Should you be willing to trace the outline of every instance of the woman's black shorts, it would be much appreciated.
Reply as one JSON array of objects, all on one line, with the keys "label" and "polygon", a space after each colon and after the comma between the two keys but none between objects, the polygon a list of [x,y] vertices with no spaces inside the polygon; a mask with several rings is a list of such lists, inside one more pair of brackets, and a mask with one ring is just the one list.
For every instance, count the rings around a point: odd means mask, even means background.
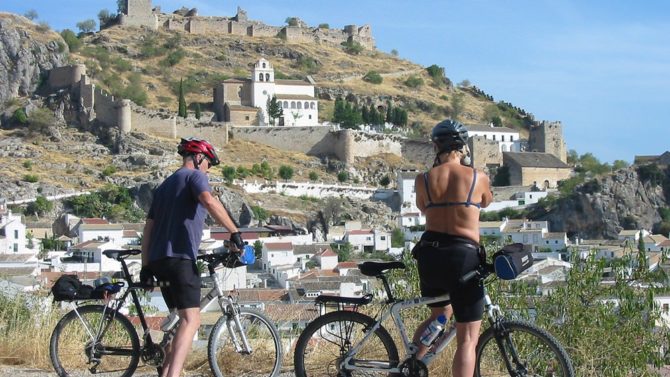
[{"label": "woman's black shorts", "polygon": [[483,316],[483,304],[484,292],[483,288],[475,278],[464,284],[460,283],[459,279],[467,273],[477,268],[480,263],[479,244],[469,239],[430,231],[426,231],[413,251],[414,256],[417,260],[420,279],[421,294],[425,297],[434,297],[449,293],[452,300],[430,304],[431,307],[440,307],[452,303],[454,314],[457,322],[469,322],[481,320]]},{"label": "woman's black shorts", "polygon": [[177,258],[166,258],[149,263],[149,267],[158,281],[163,282],[169,282],[169,286],[161,288],[162,295],[169,309],[177,308],[178,309],[195,308],[200,306],[200,299],[201,279],[195,263],[193,260]]}]

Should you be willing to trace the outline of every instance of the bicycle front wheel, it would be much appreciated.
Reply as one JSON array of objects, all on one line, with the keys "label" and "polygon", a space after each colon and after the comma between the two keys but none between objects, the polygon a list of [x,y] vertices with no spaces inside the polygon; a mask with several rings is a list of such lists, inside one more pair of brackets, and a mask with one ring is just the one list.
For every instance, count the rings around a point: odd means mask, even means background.
[{"label": "bicycle front wheel", "polygon": [[[281,342],[277,331],[273,323],[261,313],[253,309],[241,308],[239,316],[241,328],[237,326],[233,317],[228,315],[221,316],[211,331],[208,346],[208,360],[213,373],[216,377],[233,376],[277,376],[280,370],[282,357]],[[247,349],[243,341],[245,336],[249,346]]]},{"label": "bicycle front wheel", "polygon": [[62,377],[71,376],[88,376],[92,375],[130,377],[136,369],[139,361],[140,347],[138,336],[133,326],[127,318],[119,313],[115,313],[101,305],[85,305],[69,312],[58,322],[51,336],[50,343],[50,358],[57,374]]},{"label": "bicycle front wheel", "polygon": [[375,320],[361,313],[345,311],[335,311],[320,316],[310,323],[301,334],[296,344],[294,358],[295,376],[300,377],[345,376],[386,376],[390,374],[388,370],[397,366],[399,358],[396,346],[387,330],[381,326],[360,347],[349,364],[355,369],[349,370],[343,370],[340,364],[349,351],[368,333],[370,328],[375,324]]},{"label": "bicycle front wheel", "polygon": [[[501,323],[497,334],[493,327],[488,328],[479,338],[476,354],[476,377],[529,376],[562,377],[574,377],[574,372],[570,358],[557,340],[546,331],[530,323],[519,321],[506,320]],[[495,340],[498,335],[500,344]]]}]

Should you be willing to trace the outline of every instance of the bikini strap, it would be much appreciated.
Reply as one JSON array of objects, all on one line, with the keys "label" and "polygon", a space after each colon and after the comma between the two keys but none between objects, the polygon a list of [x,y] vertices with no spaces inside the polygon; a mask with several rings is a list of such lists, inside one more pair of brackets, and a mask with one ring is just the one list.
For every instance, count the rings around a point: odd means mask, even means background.
[{"label": "bikini strap", "polygon": [[423,175],[425,186],[425,188],[428,200],[428,204],[429,206],[432,205],[432,199],[430,194],[428,176],[428,172],[425,172]]},{"label": "bikini strap", "polygon": [[467,199],[465,203],[465,206],[468,207],[472,204],[472,195],[476,184],[477,176],[477,171],[475,168],[471,168],[473,169],[473,180],[468,194]]}]

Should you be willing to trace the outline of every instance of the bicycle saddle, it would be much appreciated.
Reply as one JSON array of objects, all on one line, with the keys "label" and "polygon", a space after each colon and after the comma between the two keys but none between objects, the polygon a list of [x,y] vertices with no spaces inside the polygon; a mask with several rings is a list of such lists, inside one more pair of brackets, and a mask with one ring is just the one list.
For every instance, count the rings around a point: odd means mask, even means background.
[{"label": "bicycle saddle", "polygon": [[395,269],[405,269],[406,266],[401,262],[395,261],[393,262],[365,262],[358,265],[358,267],[362,274],[369,276],[378,276],[382,274],[388,270]]},{"label": "bicycle saddle", "polygon": [[107,257],[112,259],[117,260],[125,256],[132,255],[136,255],[141,254],[141,250],[137,249],[121,250],[114,250],[108,249],[110,250],[104,250],[103,253]]}]

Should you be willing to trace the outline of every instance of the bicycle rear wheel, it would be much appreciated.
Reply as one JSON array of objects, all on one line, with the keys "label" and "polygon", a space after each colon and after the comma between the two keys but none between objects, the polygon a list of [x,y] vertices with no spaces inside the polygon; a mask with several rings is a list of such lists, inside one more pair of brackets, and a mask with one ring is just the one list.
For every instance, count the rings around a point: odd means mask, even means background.
[{"label": "bicycle rear wheel", "polygon": [[[501,330],[499,334],[502,348],[497,344],[495,328],[491,327],[480,336],[477,348],[476,377],[529,376],[574,377],[574,372],[570,358],[560,344],[552,335],[532,324],[521,321],[504,320],[500,325]],[[508,368],[506,361],[508,361],[511,372]]]},{"label": "bicycle rear wheel", "polygon": [[356,345],[365,335],[368,329],[374,325],[375,320],[358,312],[334,311],[317,318],[309,324],[301,334],[296,344],[294,356],[295,376],[300,377],[345,376],[386,376],[390,374],[387,370],[365,370],[364,367],[383,369],[389,369],[397,366],[399,361],[397,349],[390,335],[385,328],[379,327],[354,356],[351,364],[359,366],[360,370],[341,370],[340,363],[342,359],[352,347]]},{"label": "bicycle rear wheel", "polygon": [[56,373],[61,377],[70,376],[109,376],[130,377],[136,369],[139,361],[140,347],[138,336],[133,326],[127,318],[119,313],[113,313],[108,307],[105,313],[105,307],[101,305],[85,305],[69,312],[58,322],[51,336],[50,343],[50,357]]},{"label": "bicycle rear wheel", "polygon": [[[239,318],[242,328],[238,328],[233,317],[225,315],[218,319],[211,332],[208,344],[208,360],[213,373],[216,377],[233,376],[277,376],[280,370],[282,358],[282,351],[280,339],[277,330],[270,320],[259,312],[251,309],[241,308]],[[250,348],[250,352],[245,351],[242,339],[242,330],[246,337]]]}]

